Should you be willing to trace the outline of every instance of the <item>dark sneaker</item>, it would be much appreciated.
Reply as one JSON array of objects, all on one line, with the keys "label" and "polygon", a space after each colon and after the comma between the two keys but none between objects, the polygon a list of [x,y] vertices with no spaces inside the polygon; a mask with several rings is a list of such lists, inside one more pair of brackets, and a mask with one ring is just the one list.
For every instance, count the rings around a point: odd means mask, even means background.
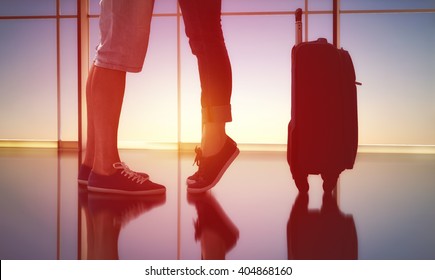
[{"label": "dark sneaker", "polygon": [[88,182],[88,191],[132,195],[149,195],[165,193],[166,190],[164,186],[150,181],[148,177],[143,176],[139,173],[132,171],[123,162],[119,162],[112,165],[117,171],[111,175],[102,175],[92,172],[90,174]]},{"label": "dark sneaker", "polygon": [[231,138],[227,137],[227,139],[221,151],[217,154],[213,156],[207,157],[201,157],[199,164],[198,172],[190,177],[196,176],[194,183],[187,183],[187,191],[191,193],[199,193],[204,192],[210,189],[216,185],[219,181],[227,169],[237,156],[238,156],[239,152],[237,145]]},{"label": "dark sneaker", "polygon": [[[83,185],[87,185],[90,174],[92,170],[92,168],[87,166],[88,165],[81,164],[79,170],[77,179],[79,184]],[[140,173],[138,172],[142,177],[149,178],[149,175],[145,173]],[[126,166],[125,163],[124,166]]]}]

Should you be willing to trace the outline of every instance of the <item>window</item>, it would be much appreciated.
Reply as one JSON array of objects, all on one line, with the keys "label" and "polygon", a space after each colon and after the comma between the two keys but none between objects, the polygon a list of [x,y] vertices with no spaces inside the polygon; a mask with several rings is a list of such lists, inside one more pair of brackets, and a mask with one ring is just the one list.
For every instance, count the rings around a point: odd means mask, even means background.
[{"label": "window", "polygon": [[[433,125],[435,118],[435,32],[435,2],[429,0],[407,1],[367,1],[348,0],[340,2],[340,43],[353,57],[358,79],[364,85],[358,88],[360,144],[435,145],[435,132]],[[0,1],[0,34],[2,41],[0,48],[0,144],[12,141],[63,142],[77,142],[79,137],[77,30],[77,1],[64,0],[17,0]],[[303,18],[308,40],[324,37],[332,41],[332,1],[314,0],[273,0],[269,1],[251,0],[223,0],[222,23],[233,70],[233,121],[227,129],[237,142],[247,144],[274,144],[284,148],[287,140],[287,125],[290,119],[291,60],[290,54],[294,39],[294,10],[300,7],[309,13]],[[129,74],[119,133],[120,147],[140,148],[156,143],[170,144],[200,142],[200,89],[196,59],[191,53],[184,31],[183,21],[177,12],[177,0],[158,0],[155,6],[149,49],[143,71],[138,74]],[[89,16],[84,19],[89,25],[89,60],[92,61],[98,41],[98,0],[89,0]]]}]

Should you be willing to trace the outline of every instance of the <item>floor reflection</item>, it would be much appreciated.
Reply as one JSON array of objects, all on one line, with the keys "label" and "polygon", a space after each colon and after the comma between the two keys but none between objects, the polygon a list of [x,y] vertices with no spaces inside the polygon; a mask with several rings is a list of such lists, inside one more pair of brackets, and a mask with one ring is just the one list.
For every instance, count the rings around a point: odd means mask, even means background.
[{"label": "floor reflection", "polygon": [[194,223],[195,233],[195,240],[200,242],[201,246],[201,259],[208,259],[223,260],[228,252],[235,246],[239,237],[239,230],[222,208],[211,192],[209,191],[203,194],[188,194],[187,197],[189,203],[194,205],[196,209],[198,217]]},{"label": "floor reflection", "polygon": [[127,197],[90,193],[77,185],[78,153],[74,151],[60,152],[50,149],[0,149],[0,259],[121,259],[126,260],[223,259],[262,260],[285,259],[361,259],[365,260],[392,259],[435,259],[435,225],[432,221],[435,214],[435,155],[401,154],[358,154],[354,169],[342,172],[336,191],[332,197],[324,196],[321,176],[309,176],[310,189],[306,196],[299,195],[283,152],[242,152],[215,188],[205,194],[194,197],[187,195],[185,181],[197,168],[191,164],[194,154],[160,150],[121,150],[121,157],[135,170],[148,172],[153,180],[168,187],[164,197]]},{"label": "floor reflection", "polygon": [[309,196],[307,193],[299,193],[292,208],[287,227],[287,233],[288,259],[315,260],[346,260],[358,258],[358,247],[357,234],[354,220],[352,215],[345,214],[340,211],[337,202],[337,197],[330,193],[324,193],[322,203],[320,210],[308,210]]},{"label": "floor reflection", "polygon": [[121,230],[131,221],[164,204],[166,200],[166,195],[132,196],[89,192],[79,184],[79,190],[78,195],[81,218],[79,221],[82,226],[79,238],[79,243],[82,250],[80,257],[81,259],[98,260],[114,260],[119,259],[118,248],[118,241]]}]

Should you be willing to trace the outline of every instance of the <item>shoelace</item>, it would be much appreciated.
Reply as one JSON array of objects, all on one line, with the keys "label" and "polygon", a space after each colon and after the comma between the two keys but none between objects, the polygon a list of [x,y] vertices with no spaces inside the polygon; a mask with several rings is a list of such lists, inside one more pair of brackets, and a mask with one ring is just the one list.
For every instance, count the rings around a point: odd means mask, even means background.
[{"label": "shoelace", "polygon": [[202,160],[202,152],[201,148],[197,146],[195,149],[196,156],[195,157],[193,164],[194,165],[200,166],[201,158]]},{"label": "shoelace", "polygon": [[202,233],[202,229],[199,219],[195,220],[193,220],[194,227],[195,231],[195,236],[194,234],[195,241],[198,241],[200,238]]},{"label": "shoelace", "polygon": [[132,180],[133,182],[135,181],[140,184],[141,184],[148,180],[148,179],[133,171],[123,162],[118,162],[113,164],[113,167],[116,169],[122,170],[121,174],[125,175],[123,176],[128,176],[128,179]]}]

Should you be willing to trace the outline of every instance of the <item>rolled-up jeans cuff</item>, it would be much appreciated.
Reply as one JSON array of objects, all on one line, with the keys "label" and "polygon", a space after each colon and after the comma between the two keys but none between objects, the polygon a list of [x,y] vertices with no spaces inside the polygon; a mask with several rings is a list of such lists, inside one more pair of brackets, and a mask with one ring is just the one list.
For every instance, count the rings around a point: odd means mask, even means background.
[{"label": "rolled-up jeans cuff", "polygon": [[204,123],[208,123],[213,122],[211,123],[222,122],[231,122],[232,120],[231,105],[222,105],[224,106],[220,106],[204,107],[202,109],[202,122]]}]

